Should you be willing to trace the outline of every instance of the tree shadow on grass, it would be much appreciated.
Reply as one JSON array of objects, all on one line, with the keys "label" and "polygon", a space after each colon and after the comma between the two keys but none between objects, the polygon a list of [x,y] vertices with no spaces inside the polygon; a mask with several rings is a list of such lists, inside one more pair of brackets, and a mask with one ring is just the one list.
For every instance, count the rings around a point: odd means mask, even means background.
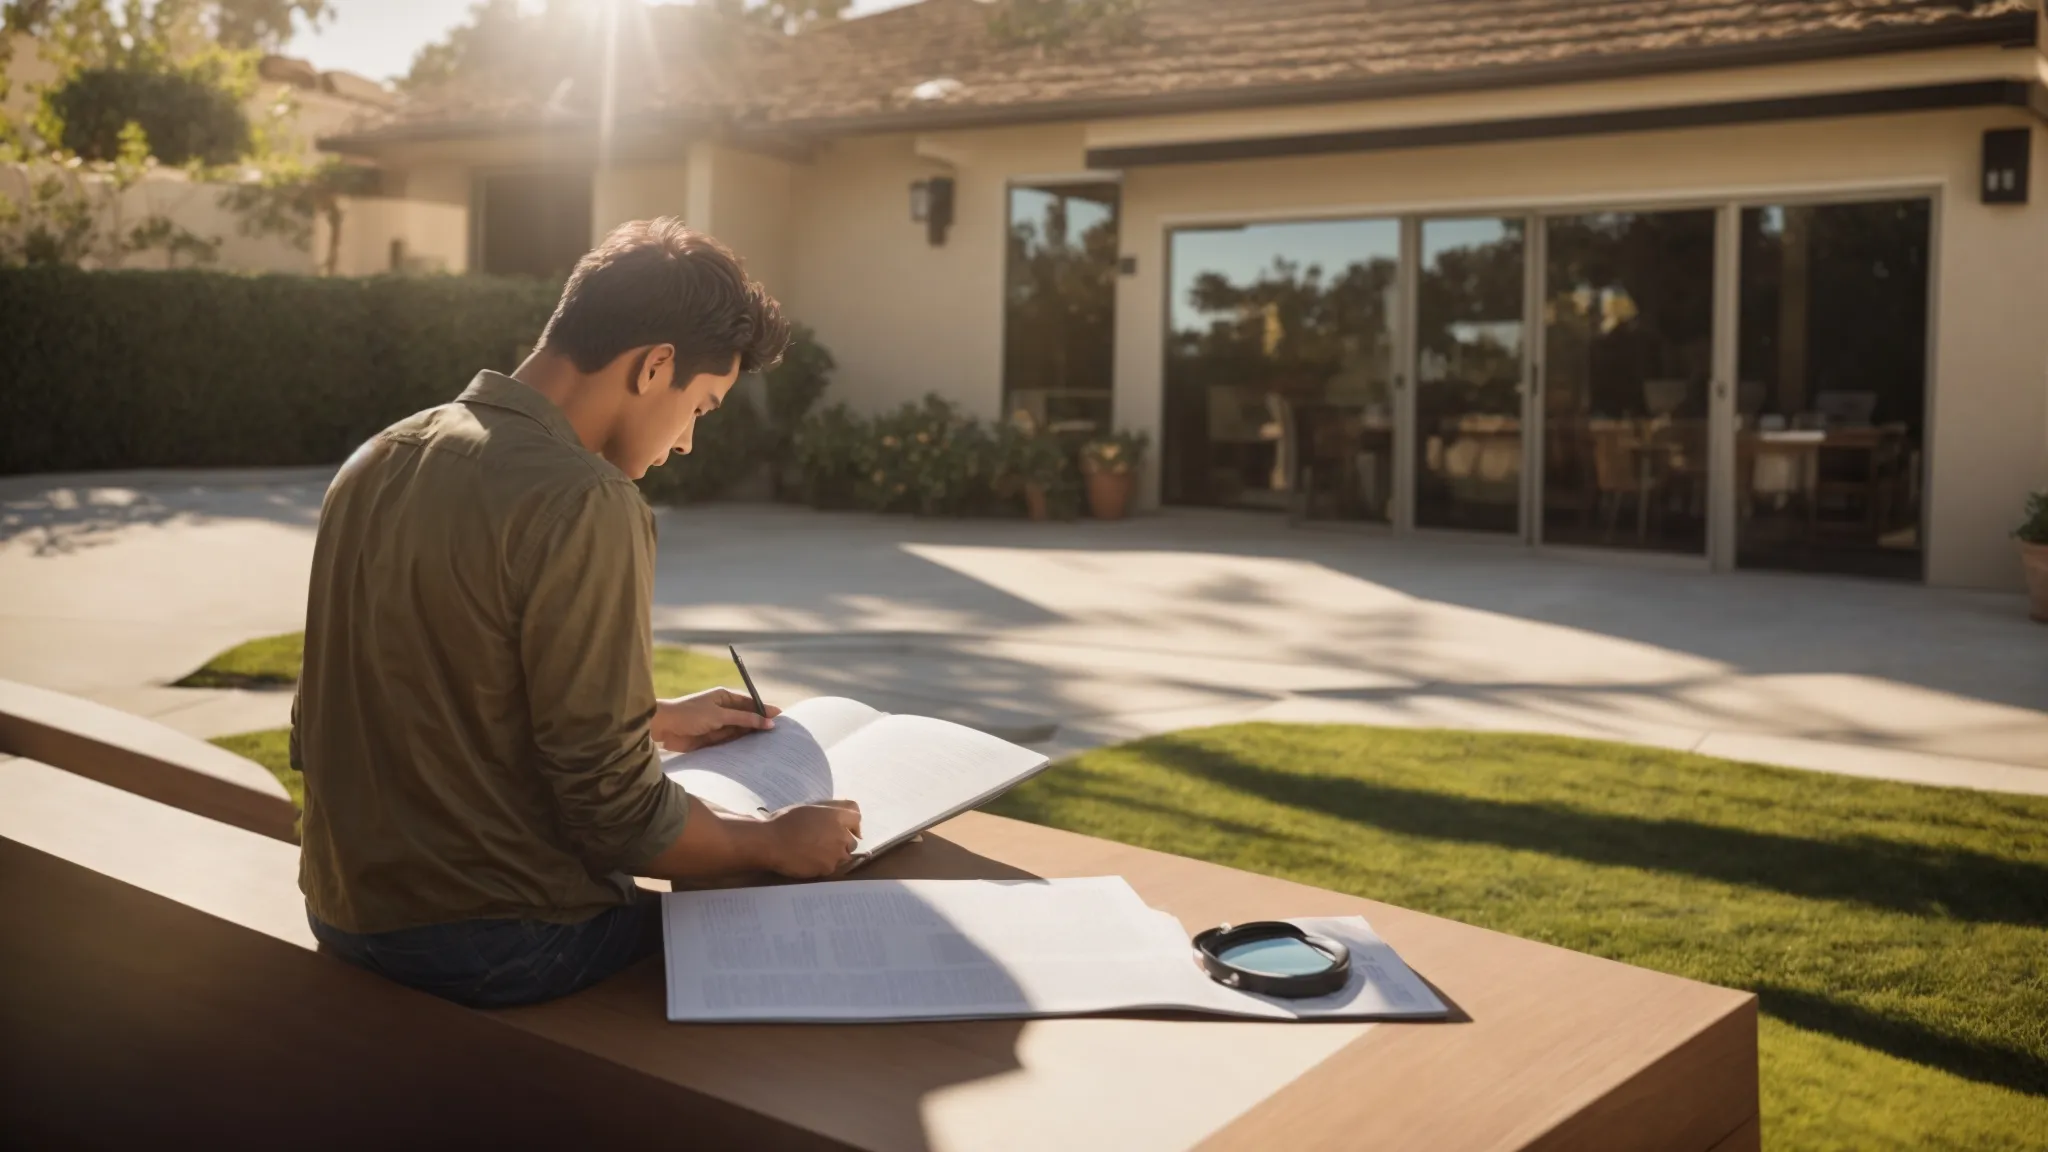
[{"label": "tree shadow on grass", "polygon": [[[1854,902],[1926,916],[2029,926],[2048,924],[2048,868],[1973,853],[1876,840],[1832,842],[1668,820],[1647,820],[1414,791],[1352,779],[1294,775],[1211,750],[1162,739],[1146,745],[1147,754],[1170,767],[1273,802],[1398,833],[1454,842],[1483,843],[1588,862],[1679,873],[1804,897]],[[2032,1052],[1974,1043],[1904,1020],[1807,992],[1766,984],[1756,987],[1762,1011],[1785,1022],[1970,1079],[2048,1098],[2048,1061]]]},{"label": "tree shadow on grass", "polygon": [[1263,840],[1276,838],[1272,830],[1110,791],[1098,786],[1094,781],[1055,771],[1040,776],[984,806],[983,811],[1046,826],[1060,826],[1060,805],[1071,802],[1104,804],[1120,810],[1165,817],[1181,828],[1195,823],[1234,837]]},{"label": "tree shadow on grass", "polygon": [[1673,820],[1652,820],[1411,790],[1343,777],[1298,775],[1257,765],[1223,753],[1168,740],[1147,743],[1146,754],[1175,769],[1269,801],[1394,832],[1446,841],[1490,844],[1594,863],[1670,872],[1809,898],[1853,902],[1907,913],[1985,923],[2048,926],[2048,867],[1971,852],[1880,840],[1829,841]]},{"label": "tree shadow on grass", "polygon": [[1755,989],[1763,1013],[1796,1027],[1835,1037],[1914,1063],[1935,1067],[1969,1080],[1998,1086],[2037,1097],[2048,1098],[2048,1062],[2035,1054],[1969,1042],[1910,1022],[1808,992],[1764,984]]}]

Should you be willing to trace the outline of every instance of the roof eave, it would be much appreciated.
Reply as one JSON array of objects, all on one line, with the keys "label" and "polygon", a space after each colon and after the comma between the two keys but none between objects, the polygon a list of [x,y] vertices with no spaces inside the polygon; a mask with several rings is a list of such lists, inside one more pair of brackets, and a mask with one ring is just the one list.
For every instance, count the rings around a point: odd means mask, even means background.
[{"label": "roof eave", "polygon": [[1986,45],[2018,47],[2037,45],[2037,14],[2022,12],[1967,23],[1841,34],[1780,42],[1463,70],[1425,76],[1351,79],[1308,85],[1289,85],[995,106],[923,107],[860,115],[775,121],[778,130],[830,136],[916,130],[981,128],[1118,117],[1164,115],[1488,91],[1814,61]]},{"label": "roof eave", "polygon": [[[597,124],[592,119],[579,117],[539,121],[510,119],[424,122],[320,137],[315,140],[316,148],[338,154],[372,158],[398,147],[446,142],[500,139],[525,136],[554,137],[584,137],[594,133]],[[621,120],[614,132],[621,139],[637,139],[678,132],[706,132],[722,123],[721,117],[699,112],[636,115]]]}]

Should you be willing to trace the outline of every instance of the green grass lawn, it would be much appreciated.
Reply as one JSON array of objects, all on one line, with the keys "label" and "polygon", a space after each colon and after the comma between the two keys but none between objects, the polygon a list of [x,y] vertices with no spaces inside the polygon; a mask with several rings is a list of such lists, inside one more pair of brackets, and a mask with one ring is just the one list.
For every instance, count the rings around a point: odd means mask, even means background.
[{"label": "green grass lawn", "polygon": [[[290,687],[296,683],[303,661],[304,633],[292,633],[250,641],[221,653],[179,681],[175,686],[202,688],[257,687]],[[671,697],[719,686],[741,687],[739,673],[730,658],[671,645],[655,646],[655,678],[657,695]]]},{"label": "green grass lawn", "polygon": [[[998,813],[1344,891],[1607,957],[1760,994],[1765,1142],[1775,1149],[2048,1149],[2048,799],[1937,789],[1755,766],[1623,745],[1534,736],[1313,726],[1245,725],[1181,733],[1081,754],[992,805]],[[725,659],[663,648],[657,686],[665,697],[732,680]],[[216,741],[271,768],[298,794],[280,730]]]},{"label": "green grass lawn", "polygon": [[289,633],[250,641],[217,655],[200,668],[176,682],[175,686],[195,688],[287,688],[297,681],[303,658],[303,633]]}]

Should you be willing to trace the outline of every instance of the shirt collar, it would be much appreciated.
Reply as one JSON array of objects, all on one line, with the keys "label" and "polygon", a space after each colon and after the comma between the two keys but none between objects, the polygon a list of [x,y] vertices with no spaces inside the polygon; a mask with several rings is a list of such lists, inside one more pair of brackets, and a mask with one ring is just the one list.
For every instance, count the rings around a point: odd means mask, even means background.
[{"label": "shirt collar", "polygon": [[478,373],[471,383],[458,398],[458,402],[490,406],[518,413],[536,421],[552,435],[579,449],[586,450],[573,426],[559,407],[532,387],[514,378],[495,371],[484,370]]}]

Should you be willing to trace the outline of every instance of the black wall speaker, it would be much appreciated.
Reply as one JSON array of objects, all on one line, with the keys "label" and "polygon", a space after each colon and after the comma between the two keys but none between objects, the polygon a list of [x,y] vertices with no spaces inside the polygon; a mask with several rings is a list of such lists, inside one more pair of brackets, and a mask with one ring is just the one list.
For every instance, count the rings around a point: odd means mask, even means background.
[{"label": "black wall speaker", "polygon": [[2028,200],[2028,192],[2032,131],[2029,127],[1987,130],[1983,136],[1981,200],[1987,204],[2025,204]]}]

